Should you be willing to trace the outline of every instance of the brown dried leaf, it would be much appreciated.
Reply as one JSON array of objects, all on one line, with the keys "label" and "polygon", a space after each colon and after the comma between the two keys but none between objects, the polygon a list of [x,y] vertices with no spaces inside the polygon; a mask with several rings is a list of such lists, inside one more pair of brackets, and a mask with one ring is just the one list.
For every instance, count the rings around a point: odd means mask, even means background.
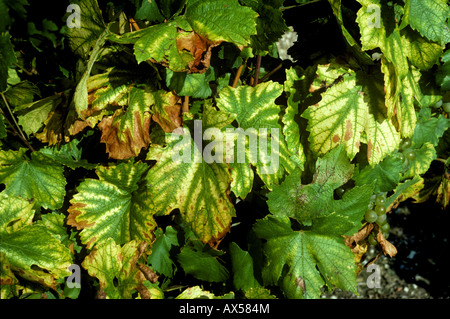
[{"label": "brown dried leaf", "polygon": [[182,103],[181,98],[170,92],[168,92],[163,95],[159,95],[162,98],[156,99],[156,103],[154,109],[154,113],[152,119],[159,124],[164,131],[168,133],[173,132],[177,128],[182,126]]},{"label": "brown dried leaf", "polygon": [[385,255],[390,255],[388,256],[393,257],[397,254],[397,250],[395,246],[386,239],[380,231],[378,231],[377,236],[376,238],[382,249]]},{"label": "brown dried leaf", "polygon": [[126,126],[124,131],[121,128],[121,116],[123,116],[123,110],[117,110],[114,115],[105,117],[98,125],[102,132],[100,143],[101,142],[106,144],[106,150],[109,154],[109,158],[120,159],[126,159],[139,154],[142,148],[146,148],[150,142],[150,124],[151,120],[149,115],[145,116],[142,124],[141,114],[137,111],[133,111],[133,119],[132,132],[130,126]]},{"label": "brown dried leaf", "polygon": [[208,69],[210,65],[211,55],[211,49],[214,47],[219,45],[221,41],[217,42],[213,42],[202,36],[194,32],[193,31],[190,35],[186,36],[178,36],[176,41],[177,43],[177,49],[181,51],[185,50],[191,53],[194,58],[188,65],[189,69],[188,73],[204,73]]}]

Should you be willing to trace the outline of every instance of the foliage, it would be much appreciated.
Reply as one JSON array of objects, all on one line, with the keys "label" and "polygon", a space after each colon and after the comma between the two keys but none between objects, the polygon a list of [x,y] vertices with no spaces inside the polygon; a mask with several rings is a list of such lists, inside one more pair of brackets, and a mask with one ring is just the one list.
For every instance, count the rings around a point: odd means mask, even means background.
[{"label": "foliage", "polygon": [[[338,0],[319,1],[241,0],[112,1],[101,5],[95,0],[73,0],[78,16],[62,5],[42,19],[40,3],[0,0],[0,261],[1,298],[109,298],[113,299],[190,298],[319,298],[324,291],[338,288],[356,293],[356,277],[363,267],[362,261],[370,243],[392,258],[397,250],[388,240],[386,217],[401,201],[421,202],[432,199],[447,209],[450,197],[449,62],[449,9],[447,0],[399,1],[359,0],[352,4]],[[294,61],[278,59],[277,42],[288,29],[291,25],[300,37],[289,51]],[[69,285],[72,264],[82,266],[81,291]]]}]

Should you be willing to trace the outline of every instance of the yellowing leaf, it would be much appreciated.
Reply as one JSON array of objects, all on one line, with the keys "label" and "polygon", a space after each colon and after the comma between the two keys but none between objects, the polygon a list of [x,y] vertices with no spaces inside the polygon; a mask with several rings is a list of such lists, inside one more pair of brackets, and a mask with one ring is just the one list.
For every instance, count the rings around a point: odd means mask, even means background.
[{"label": "yellowing leaf", "polygon": [[381,161],[385,156],[398,149],[400,137],[392,121],[384,115],[384,104],[380,100],[380,93],[376,85],[377,78],[369,80],[363,76],[348,70],[346,74],[342,74],[341,81],[332,86],[322,94],[322,100],[317,104],[309,108],[301,115],[308,120],[308,129],[310,133],[309,139],[313,150],[319,154],[324,154],[338,145],[344,144],[349,158],[353,159],[360,149],[361,143],[366,142],[367,146],[367,157],[370,164],[374,165]]},{"label": "yellowing leaf", "polygon": [[[147,156],[147,160],[157,160],[156,164],[151,168],[147,176],[151,198],[155,206],[155,210],[158,215],[165,215],[178,208],[186,222],[197,236],[204,242],[213,245],[218,244],[228,231],[231,223],[231,219],[235,214],[235,210],[228,196],[231,179],[227,165],[223,163],[207,163],[186,129],[179,140],[175,135],[166,135],[167,147],[155,147],[150,149]],[[183,161],[179,156],[180,151],[190,153]]]},{"label": "yellowing leaf", "polygon": [[134,164],[122,163],[116,166],[100,167],[95,171],[100,179],[87,179],[78,186],[77,191],[70,203],[69,214],[67,224],[82,230],[80,234],[82,242],[89,248],[112,237],[119,244],[123,244],[133,239],[151,242],[153,238],[153,231],[156,226],[153,216],[154,212],[150,200],[150,196],[143,182],[142,178],[147,169],[147,165],[142,163]]},{"label": "yellowing leaf", "polygon": [[85,259],[82,264],[91,276],[98,278],[100,283],[100,288],[106,295],[107,299],[131,299],[133,291],[138,288],[141,283],[146,280],[136,264],[139,257],[138,243],[135,241],[130,241],[122,247],[115,243],[114,239],[109,238],[97,246]]}]

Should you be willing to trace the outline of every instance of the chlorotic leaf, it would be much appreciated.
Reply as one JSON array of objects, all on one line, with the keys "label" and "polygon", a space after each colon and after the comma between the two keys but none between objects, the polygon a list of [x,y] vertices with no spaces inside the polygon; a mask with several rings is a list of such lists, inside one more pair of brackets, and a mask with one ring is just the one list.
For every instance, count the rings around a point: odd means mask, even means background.
[{"label": "chlorotic leaf", "polygon": [[147,168],[146,164],[140,163],[133,165],[126,162],[115,166],[105,167],[100,167],[95,171],[100,179],[85,179],[78,187],[77,192],[70,202],[69,213],[67,224],[82,230],[80,234],[82,242],[90,249],[96,244],[111,238],[121,245],[131,240],[140,240],[150,242],[154,239],[153,231],[156,226],[153,216],[154,212],[151,205],[150,197],[143,180]]},{"label": "chlorotic leaf", "polygon": [[380,103],[379,92],[375,84],[376,79],[369,81],[349,70],[348,73],[343,74],[340,82],[332,86],[322,94],[322,100],[317,104],[309,108],[301,115],[308,120],[308,128],[311,133],[309,137],[312,149],[319,154],[324,154],[338,145],[344,144],[348,155],[352,160],[358,152],[363,141],[362,133],[366,135],[367,151],[367,158],[371,165],[377,164],[386,156],[397,149],[399,144],[399,135],[392,121],[383,115],[384,103]]},{"label": "chlorotic leaf", "polygon": [[[180,129],[174,133],[166,135],[167,147],[152,147],[147,154],[147,160],[154,160],[158,161],[148,172],[147,179],[152,200],[155,206],[155,212],[159,215],[165,215],[178,208],[186,222],[194,232],[203,242],[213,244],[221,239],[228,232],[231,222],[231,218],[236,214],[228,195],[231,179],[228,168],[225,163],[206,162],[187,129]],[[179,156],[181,151],[183,155]]]},{"label": "chlorotic leaf", "polygon": [[21,196],[24,198],[35,201],[37,205],[50,209],[59,209],[63,204],[66,181],[63,174],[63,167],[38,151],[31,153],[31,160],[25,155],[26,149],[21,149],[18,151],[0,151],[0,182],[6,185],[5,193],[14,196]]},{"label": "chlorotic leaf", "polygon": [[37,281],[49,287],[55,288],[57,284],[55,280],[70,274],[67,268],[72,262],[72,255],[68,247],[64,246],[53,233],[53,231],[44,226],[36,224],[30,224],[34,215],[33,205],[23,198],[7,196],[4,192],[0,197],[0,235],[1,239],[0,246],[1,251],[4,256],[11,265],[13,270],[16,271],[23,277],[33,281]]},{"label": "chlorotic leaf", "polygon": [[145,277],[141,274],[139,269],[136,264],[139,257],[138,244],[135,240],[131,241],[122,246],[115,243],[114,239],[109,238],[97,246],[85,259],[82,264],[88,272],[90,276],[98,278],[100,283],[100,288],[106,295],[108,299],[131,299],[133,291],[137,288],[141,281],[145,281]]},{"label": "chlorotic leaf", "polygon": [[[256,168],[258,174],[265,183],[269,189],[278,184],[286,172],[290,172],[297,167],[303,167],[300,159],[297,154],[291,154],[286,144],[279,122],[280,107],[275,104],[275,99],[282,93],[282,86],[273,82],[264,82],[255,87],[243,86],[236,88],[226,87],[219,92],[219,98],[216,103],[219,109],[235,114],[239,128],[235,131],[237,139],[236,145],[236,152],[231,156],[231,160],[249,166],[245,162],[248,157],[248,163],[252,163]],[[237,146],[245,146],[246,153],[242,152]],[[270,157],[267,150],[270,149]],[[256,140],[260,141],[256,145]],[[270,140],[268,135],[270,132]]]},{"label": "chlorotic leaf", "polygon": [[[212,293],[208,291],[203,290],[200,286],[194,286],[186,289],[174,299],[232,299],[234,298],[234,294],[235,293],[231,292],[222,296],[216,296]],[[189,309],[184,308],[180,309],[180,313],[184,313],[182,312],[188,313]]]}]

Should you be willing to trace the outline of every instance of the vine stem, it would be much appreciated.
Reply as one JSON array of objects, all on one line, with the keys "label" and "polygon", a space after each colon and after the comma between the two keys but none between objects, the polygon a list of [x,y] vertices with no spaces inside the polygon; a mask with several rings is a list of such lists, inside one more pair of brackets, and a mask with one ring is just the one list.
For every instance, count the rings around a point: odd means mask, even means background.
[{"label": "vine stem", "polygon": [[28,141],[25,136],[23,132],[17,122],[9,106],[9,104],[6,99],[3,93],[0,93],[4,102],[15,125],[15,128],[5,115],[2,109],[0,108],[1,113],[4,117],[8,124],[13,130],[15,134],[19,136],[20,138],[29,149],[34,152],[35,150]]},{"label": "vine stem", "polygon": [[232,86],[234,88],[236,88],[238,82],[244,66],[244,63],[240,65],[235,76]]},{"label": "vine stem", "polygon": [[182,112],[184,113],[188,113],[189,111],[189,96],[185,96],[183,101],[182,108]]},{"label": "vine stem", "polygon": [[263,82],[264,80],[268,78],[276,72],[282,67],[282,63],[280,63],[280,64],[268,73],[262,77],[259,81],[259,82]]},{"label": "vine stem", "polygon": [[256,86],[258,84],[258,80],[260,71],[261,61],[261,55],[257,55],[256,68],[255,75],[254,79],[255,78],[253,85],[254,86]]}]

